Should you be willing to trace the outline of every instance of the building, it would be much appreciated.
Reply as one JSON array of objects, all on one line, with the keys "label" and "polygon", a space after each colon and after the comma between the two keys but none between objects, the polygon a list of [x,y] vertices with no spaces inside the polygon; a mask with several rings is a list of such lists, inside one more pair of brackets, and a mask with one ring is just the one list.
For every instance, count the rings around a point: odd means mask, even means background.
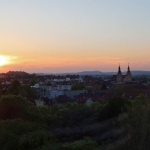
[{"label": "building", "polygon": [[128,67],[127,72],[123,79],[123,82],[131,82],[132,80],[132,75],[131,74],[129,64]]},{"label": "building", "polygon": [[35,100],[36,107],[37,106],[44,106],[44,101],[42,100]]},{"label": "building", "polygon": [[58,82],[57,86],[58,84],[58,90],[63,91],[68,91],[69,90],[70,91],[72,86],[70,82]]},{"label": "building", "polygon": [[131,82],[132,80],[132,76],[129,65],[128,66],[126,75],[123,75],[121,71],[120,64],[119,66],[117,75],[113,75],[112,80],[114,82],[119,84],[120,83]]}]

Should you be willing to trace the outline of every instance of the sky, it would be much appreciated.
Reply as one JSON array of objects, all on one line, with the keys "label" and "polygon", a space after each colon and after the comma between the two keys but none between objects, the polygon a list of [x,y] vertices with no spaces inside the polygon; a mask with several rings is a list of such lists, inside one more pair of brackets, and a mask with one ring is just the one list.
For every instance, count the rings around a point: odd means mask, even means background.
[{"label": "sky", "polygon": [[131,70],[145,70],[150,71],[150,0],[0,0],[0,72],[15,71],[25,71],[31,73],[62,73],[66,72],[91,71],[97,70],[104,72],[117,71],[119,63],[123,72],[126,71],[129,62]]}]

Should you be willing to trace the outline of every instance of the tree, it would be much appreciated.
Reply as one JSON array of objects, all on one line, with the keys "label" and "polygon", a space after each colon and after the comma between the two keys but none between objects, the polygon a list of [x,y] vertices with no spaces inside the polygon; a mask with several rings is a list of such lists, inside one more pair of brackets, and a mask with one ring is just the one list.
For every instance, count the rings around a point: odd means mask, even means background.
[{"label": "tree", "polygon": [[82,83],[78,83],[74,85],[73,85],[71,89],[74,90],[81,90],[85,89],[85,85]]},{"label": "tree", "polygon": [[0,120],[13,119],[19,118],[25,120],[29,117],[28,116],[29,109],[31,105],[26,99],[20,96],[12,95],[5,95],[7,96],[2,96],[0,99]]},{"label": "tree", "polygon": [[48,135],[48,132],[45,131],[43,127],[41,130],[41,128],[37,123],[24,121],[19,119],[14,119],[10,120],[6,120],[0,121],[0,148],[3,150],[33,150],[37,149],[46,143],[51,143],[52,140],[53,144],[56,140],[57,139],[52,136]]},{"label": "tree", "polygon": [[29,84],[25,84],[21,86],[21,89],[20,94],[25,97],[30,98],[37,98],[37,94],[34,88],[32,88]]},{"label": "tree", "polygon": [[37,79],[36,78],[32,78],[30,82],[30,85],[33,86],[37,83]]},{"label": "tree", "polygon": [[117,116],[124,111],[127,111],[128,106],[131,106],[131,102],[129,100],[119,97],[115,97],[117,98],[113,98],[109,100],[100,112],[99,120],[100,118],[100,120],[104,120],[109,118]]},{"label": "tree", "polygon": [[95,102],[92,104],[91,103],[91,108],[93,108],[95,110],[101,110],[102,108],[102,104],[97,101]]},{"label": "tree", "polygon": [[2,82],[0,80],[0,95],[1,95],[3,88]]},{"label": "tree", "polygon": [[18,95],[20,91],[21,87],[21,85],[19,81],[18,80],[14,80],[11,84],[9,91],[9,93],[16,95]]},{"label": "tree", "polygon": [[149,143],[150,136],[150,99],[149,99],[143,95],[141,95],[136,98],[136,99],[132,101],[132,107],[129,107],[128,112],[128,118],[125,118],[127,119],[123,121],[123,127],[125,124],[126,123],[128,127],[128,131],[125,133],[124,133],[126,137],[128,135],[129,138],[127,142],[119,148],[116,150],[149,150],[150,148],[150,141]]}]

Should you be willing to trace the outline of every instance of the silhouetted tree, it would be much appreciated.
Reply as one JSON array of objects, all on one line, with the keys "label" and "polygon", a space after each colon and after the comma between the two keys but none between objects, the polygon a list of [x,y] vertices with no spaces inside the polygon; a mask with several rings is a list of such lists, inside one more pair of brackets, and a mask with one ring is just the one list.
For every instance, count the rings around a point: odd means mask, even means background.
[{"label": "silhouetted tree", "polygon": [[11,84],[11,85],[8,92],[15,95],[18,95],[21,89],[21,85],[19,81],[18,80],[14,80]]},{"label": "silhouetted tree", "polygon": [[24,119],[26,120],[28,118],[29,108],[31,105],[27,100],[20,96],[10,95],[5,95],[0,98],[0,120],[12,119],[21,118],[19,119]]}]

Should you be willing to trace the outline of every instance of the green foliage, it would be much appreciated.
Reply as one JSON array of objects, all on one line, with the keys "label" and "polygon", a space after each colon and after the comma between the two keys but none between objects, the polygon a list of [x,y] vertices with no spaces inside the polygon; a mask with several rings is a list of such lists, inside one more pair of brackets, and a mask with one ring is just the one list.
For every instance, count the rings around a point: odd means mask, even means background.
[{"label": "green foliage", "polygon": [[[0,121],[0,145],[1,149],[12,150],[24,150],[28,149],[35,150],[43,150],[50,149],[55,150],[59,149],[64,150],[77,150],[75,149],[93,150],[100,149],[99,144],[91,139],[96,133],[100,129],[91,129],[90,125],[99,124],[98,121],[113,117],[123,112],[129,110],[126,108],[132,104],[128,100],[120,98],[115,98],[108,101],[102,104],[95,102],[90,106],[83,105],[79,105],[76,103],[67,103],[66,106],[61,106],[55,105],[48,107],[34,107],[29,104],[23,97],[14,95],[8,95],[0,98],[0,116],[2,121]],[[142,102],[140,96],[137,100],[132,103],[133,107],[137,109],[137,108],[144,113],[143,109],[139,108],[142,106],[146,107],[149,103],[146,98]],[[130,113],[131,125],[136,128],[136,125],[134,125],[134,118],[135,114],[134,109],[129,108]],[[20,88],[25,90],[24,94],[30,94],[30,86],[26,85]],[[139,134],[138,132],[131,128],[130,133],[135,133],[135,135]],[[146,132],[150,135],[148,126],[146,121]],[[66,141],[70,138],[72,143],[64,143],[61,141]],[[89,138],[80,139],[84,137],[82,136],[92,136]],[[143,119],[138,113],[138,117],[136,121],[140,118]],[[145,130],[142,128],[143,135],[145,135]],[[150,118],[145,115],[146,120],[150,119]],[[83,135],[82,131],[84,128],[84,135]],[[51,136],[52,133],[56,137]],[[149,135],[147,139],[143,139],[148,141]],[[137,138],[133,136],[134,140]],[[139,120],[138,124],[141,125]],[[16,120],[18,118],[21,120]],[[79,134],[81,130],[81,135]],[[100,116],[98,117],[99,112]],[[57,138],[59,138],[59,142]],[[10,119],[12,120],[5,120]]]},{"label": "green foliage", "polygon": [[78,83],[74,85],[73,85],[71,89],[72,90],[81,90],[85,89],[85,87],[84,83]]},{"label": "green foliage", "polygon": [[19,94],[22,96],[29,98],[37,98],[37,94],[34,88],[33,88],[28,84],[23,84],[25,85],[21,85],[21,90]]},{"label": "green foliage", "polygon": [[20,96],[12,95],[5,95],[7,96],[2,96],[0,99],[0,120],[5,119],[3,120],[8,119],[14,119],[18,118],[23,119],[27,119],[28,117],[28,113],[30,105],[30,104],[27,100]]},{"label": "green foliage", "polygon": [[64,150],[99,150],[99,146],[98,143],[92,140],[90,140],[92,139],[88,137],[84,137],[84,139],[76,141],[72,143],[67,143],[62,146],[66,149]]},{"label": "green foliage", "polygon": [[62,143],[51,142],[47,142],[47,143],[41,146],[40,148],[36,148],[35,150],[66,150],[62,147]]},{"label": "green foliage", "polygon": [[[42,136],[41,132],[44,134],[43,131],[42,131],[39,130],[39,126],[36,124],[27,122],[20,120],[6,120],[4,121],[0,121],[0,144],[1,150],[18,150],[23,149],[21,150],[31,149],[31,148],[41,144],[40,142],[45,139],[43,138],[45,137],[40,137]],[[26,136],[26,135],[28,135],[28,140]],[[35,137],[32,136],[33,135],[35,135]],[[32,137],[32,139],[31,140],[31,135]],[[26,142],[26,147],[25,145]],[[30,136],[30,140],[29,138]]]},{"label": "green foliage", "polygon": [[23,96],[24,97],[28,97],[28,93],[23,89],[21,89],[19,93],[19,95]]},{"label": "green foliage", "polygon": [[76,102],[72,103],[74,102],[70,102],[66,103],[66,108],[72,109],[76,109],[78,106],[78,104]]},{"label": "green foliage", "polygon": [[9,94],[18,95],[19,95],[20,89],[21,89],[21,85],[19,81],[18,80],[14,80],[11,84],[11,85],[8,92]]},{"label": "green foliage", "polygon": [[100,120],[104,120],[109,118],[117,116],[124,111],[127,111],[127,106],[131,106],[131,102],[129,100],[119,97],[115,97],[117,98],[110,99],[104,106],[100,112],[99,118]]},{"label": "green foliage", "polygon": [[[47,142],[50,138],[46,132],[47,131],[41,130],[36,130],[38,131],[29,132],[31,133],[26,133],[22,136],[21,137],[19,140],[19,149],[31,149],[36,148],[46,143],[46,140]],[[56,138],[50,137],[54,139]]]},{"label": "green foliage", "polygon": [[33,74],[31,80],[30,81],[30,85],[33,86],[37,83],[37,78],[35,74]]},{"label": "green foliage", "polygon": [[14,80],[11,84],[9,89],[7,93],[8,94],[16,95],[20,95],[27,98],[37,98],[37,94],[34,88],[33,88],[28,84],[21,85],[19,81],[18,80]]},{"label": "green foliage", "polygon": [[91,108],[93,108],[95,110],[101,110],[103,106],[102,105],[102,104],[96,101],[96,103],[95,101],[92,105],[91,103]]},{"label": "green foliage", "polygon": [[54,142],[48,143],[45,145],[44,145],[39,149],[37,150],[49,150],[47,149],[56,150],[100,150],[101,148],[98,144],[98,143],[94,141],[89,137],[85,137],[82,139],[71,143],[67,143],[63,144]]},{"label": "green foliage", "polygon": [[[135,92],[136,91],[136,87],[135,89],[134,85],[121,85],[114,88],[111,88],[110,91],[111,93],[115,93],[117,96],[121,97],[124,93],[128,93]],[[141,88],[141,85],[140,86]]]},{"label": "green foliage", "polygon": [[142,95],[139,96],[139,97],[134,100],[132,104],[132,108],[130,109],[129,110],[129,117],[127,121],[130,126],[130,129],[128,134],[130,135],[130,139],[128,143],[127,142],[127,147],[128,147],[133,150],[149,150],[150,148],[150,141],[149,143],[150,135],[150,99],[149,99]]},{"label": "green foliage", "polygon": [[126,132],[124,136],[128,136],[128,141],[123,145],[113,150],[149,150],[150,148],[150,141],[149,143],[150,135],[150,99],[149,99],[143,95],[141,95],[136,98],[136,99],[132,101],[132,107],[129,107],[128,110],[128,118],[124,121],[124,125],[125,123],[127,124],[129,128],[127,132]]}]

